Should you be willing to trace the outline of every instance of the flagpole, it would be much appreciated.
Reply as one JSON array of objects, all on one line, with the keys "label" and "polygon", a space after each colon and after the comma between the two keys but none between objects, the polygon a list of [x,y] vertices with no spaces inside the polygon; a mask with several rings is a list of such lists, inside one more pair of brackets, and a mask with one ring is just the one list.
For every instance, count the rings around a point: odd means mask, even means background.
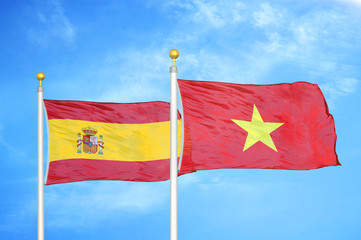
[{"label": "flagpole", "polygon": [[40,85],[37,89],[38,101],[38,240],[44,240],[44,159],[43,146],[44,142],[43,135],[43,94],[44,90],[41,85],[43,80],[44,80],[45,76],[42,72],[39,72],[36,77],[40,81]]},{"label": "flagpole", "polygon": [[169,56],[173,59],[173,66],[170,67],[171,94],[170,113],[171,130],[170,135],[170,144],[171,142],[170,151],[170,240],[177,240],[178,236],[178,231],[177,226],[178,228],[177,199],[177,178],[178,174],[177,159],[177,77],[178,69],[175,65],[175,59],[179,56],[179,52],[175,49],[173,49],[169,52]]}]

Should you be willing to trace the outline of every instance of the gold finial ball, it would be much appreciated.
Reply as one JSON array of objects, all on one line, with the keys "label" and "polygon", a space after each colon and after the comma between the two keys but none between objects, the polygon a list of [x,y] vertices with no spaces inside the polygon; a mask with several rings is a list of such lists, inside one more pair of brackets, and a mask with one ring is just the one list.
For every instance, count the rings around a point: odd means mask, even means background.
[{"label": "gold finial ball", "polygon": [[45,74],[41,72],[39,72],[36,76],[36,78],[40,81],[44,80],[45,78]]},{"label": "gold finial ball", "polygon": [[177,57],[178,59],[179,54],[178,50],[174,49],[173,49],[171,50],[170,50],[169,54],[170,58],[174,59],[174,61]]}]

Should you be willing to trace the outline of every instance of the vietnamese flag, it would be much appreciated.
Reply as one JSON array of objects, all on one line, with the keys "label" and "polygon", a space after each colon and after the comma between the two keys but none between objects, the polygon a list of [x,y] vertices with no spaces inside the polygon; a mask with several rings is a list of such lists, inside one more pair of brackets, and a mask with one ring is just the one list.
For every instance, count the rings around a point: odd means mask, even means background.
[{"label": "vietnamese flag", "polygon": [[214,82],[178,80],[183,108],[184,130],[184,141],[183,160],[182,169],[197,170],[228,168],[251,168],[274,169],[306,170],[330,166],[340,165],[335,149],[336,137],[334,122],[332,115],[328,113],[328,108],[322,93],[317,85],[304,82],[289,84],[261,85],[248,85]]}]

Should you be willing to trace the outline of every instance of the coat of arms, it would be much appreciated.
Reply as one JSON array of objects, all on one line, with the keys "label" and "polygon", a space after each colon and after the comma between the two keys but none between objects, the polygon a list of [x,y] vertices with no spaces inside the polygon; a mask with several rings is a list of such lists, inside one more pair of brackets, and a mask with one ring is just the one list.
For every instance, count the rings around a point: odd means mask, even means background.
[{"label": "coat of arms", "polygon": [[[98,153],[99,154],[103,154],[104,144],[102,135],[99,135],[99,141],[97,136],[94,136],[97,134],[97,130],[88,126],[90,127],[84,128],[82,129],[83,133],[83,138],[81,138],[81,133],[78,133],[77,147],[78,149],[77,153],[82,153],[81,149],[81,145],[83,145],[83,151],[84,153],[93,154]],[[99,147],[99,151],[98,152],[98,147]]]}]

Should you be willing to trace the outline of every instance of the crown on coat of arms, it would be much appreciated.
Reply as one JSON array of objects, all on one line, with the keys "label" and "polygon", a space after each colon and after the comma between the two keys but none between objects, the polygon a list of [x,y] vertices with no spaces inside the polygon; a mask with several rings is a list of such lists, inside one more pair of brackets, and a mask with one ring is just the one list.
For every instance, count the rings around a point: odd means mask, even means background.
[{"label": "crown on coat of arms", "polygon": [[85,135],[89,135],[93,136],[96,135],[97,131],[96,129],[92,128],[90,126],[86,128],[82,128],[82,130]]}]

